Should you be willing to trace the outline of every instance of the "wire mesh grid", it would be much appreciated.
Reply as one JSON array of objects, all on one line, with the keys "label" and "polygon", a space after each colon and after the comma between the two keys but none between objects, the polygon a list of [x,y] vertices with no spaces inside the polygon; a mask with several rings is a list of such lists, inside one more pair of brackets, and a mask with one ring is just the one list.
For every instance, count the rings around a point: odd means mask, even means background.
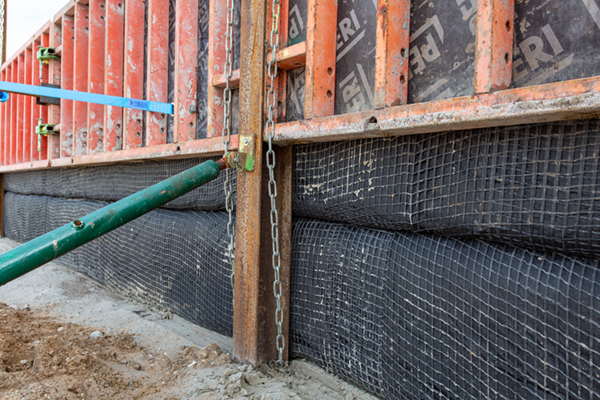
[{"label": "wire mesh grid", "polygon": [[[226,335],[232,335],[233,295],[230,278],[230,266],[226,258],[227,244],[227,214],[223,212],[181,211],[158,209],[61,257],[58,261],[95,279],[104,284],[153,307],[169,310],[204,327]],[[27,241],[39,236],[108,205],[104,202],[31,195],[21,195],[8,192],[5,197],[4,226],[6,236],[19,241]]]},{"label": "wire mesh grid", "polygon": [[600,399],[600,343],[599,286],[598,261],[571,258],[555,254],[535,253],[527,250],[475,240],[460,241],[439,236],[410,233],[393,233],[301,218],[294,223],[290,329],[292,353],[306,357],[388,399],[567,399]]},{"label": "wire mesh grid", "polygon": [[[4,178],[5,190],[14,193],[33,195],[45,195],[55,197],[75,198],[104,201],[116,201],[128,196],[206,161],[208,159],[184,159],[158,162],[149,161],[143,163],[121,164],[106,166],[60,169],[54,169],[39,171],[6,174]],[[223,186],[224,177],[221,176],[207,184],[163,206],[172,209],[191,209],[208,211],[225,209]],[[233,177],[234,196],[236,184],[236,173]]]},{"label": "wire mesh grid", "polygon": [[348,223],[375,228],[433,233],[455,237],[473,237],[541,250],[591,257],[600,257],[600,136],[598,119],[511,127],[504,127],[401,137],[303,145],[295,147],[293,208],[295,215]]}]

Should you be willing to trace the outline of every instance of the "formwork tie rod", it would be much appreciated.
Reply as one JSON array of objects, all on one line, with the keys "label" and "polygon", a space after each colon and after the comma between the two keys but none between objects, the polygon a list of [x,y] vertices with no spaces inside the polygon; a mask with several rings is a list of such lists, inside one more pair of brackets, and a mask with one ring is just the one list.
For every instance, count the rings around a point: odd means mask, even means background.
[{"label": "formwork tie rod", "polygon": [[22,245],[5,253],[0,255],[0,286],[5,284],[77,248],[199,187],[217,178],[221,170],[229,167],[228,161],[224,158],[217,162],[210,160],[112,204]]},{"label": "formwork tie rod", "polygon": [[[75,91],[41,86],[21,84],[12,82],[0,81],[0,93],[12,93],[37,97],[56,98],[98,104],[126,108],[135,109],[172,115],[174,114],[174,108],[173,104],[134,99],[84,92]],[[0,94],[0,99],[5,99],[5,95]]]}]

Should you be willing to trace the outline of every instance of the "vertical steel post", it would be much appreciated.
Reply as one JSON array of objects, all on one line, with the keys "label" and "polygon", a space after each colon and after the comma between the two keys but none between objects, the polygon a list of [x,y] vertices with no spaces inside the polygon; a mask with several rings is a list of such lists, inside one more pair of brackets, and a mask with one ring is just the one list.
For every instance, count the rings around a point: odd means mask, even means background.
[{"label": "vertical steel post", "polygon": [[[106,95],[117,96],[123,96],[124,41],[124,24],[125,6],[121,0],[107,0],[106,5],[106,39],[105,56],[106,64],[105,68],[104,85]],[[105,106],[105,125],[104,152],[110,152],[122,149],[123,144],[124,126],[123,118],[124,112],[122,108],[111,106]]]},{"label": "vertical steel post", "polygon": [[335,97],[335,91],[337,31],[337,2],[328,0],[308,0],[307,35],[306,53],[305,119],[310,119],[334,115]]},{"label": "vertical steel post", "polygon": [[[268,173],[264,165],[264,147],[261,135],[255,138],[255,170],[238,173],[237,215],[235,269],[233,355],[237,361],[256,365],[268,362],[277,358],[276,340],[277,328],[275,321],[275,302],[273,287],[272,247],[271,243],[270,204],[267,185]],[[269,0],[242,0],[241,47],[246,50],[241,53],[241,68],[244,72],[240,81],[240,137],[256,135],[264,130],[265,76],[265,28],[266,14],[265,7]],[[289,270],[291,227],[291,148],[277,150],[276,176],[280,189],[278,196],[280,223],[280,251],[282,255],[281,275],[283,290],[282,299],[284,311],[284,335],[287,342],[289,303]]]},{"label": "vertical steel post", "polygon": [[377,29],[375,87],[374,93],[375,109],[379,109],[406,104],[408,93],[408,62],[410,29],[410,12],[411,4],[410,0],[379,0],[378,8]]},{"label": "vertical steel post", "polygon": [[[144,63],[144,42],[145,0],[128,0],[125,4],[125,36],[124,85],[124,96],[130,98],[143,99]],[[143,111],[132,109],[124,109],[124,118],[123,149],[131,149],[142,147],[143,143],[142,131],[143,129]]]},{"label": "vertical steel post", "polygon": [[[89,44],[88,67],[88,93],[104,94],[105,47],[106,11],[106,0],[90,0],[89,5]],[[98,154],[103,152],[104,130],[104,106],[96,104],[88,104],[88,115],[87,119],[88,131],[87,145],[89,154]]]},{"label": "vertical steel post", "polygon": [[[167,103],[169,94],[168,87],[169,73],[168,69],[169,51],[169,0],[148,0],[148,37],[147,60],[147,76],[146,83],[148,100],[153,101]],[[166,114],[160,113],[146,112],[146,146],[161,145],[167,143],[167,118]]]},{"label": "vertical steel post", "polygon": [[174,102],[175,106],[174,115],[174,141],[180,143],[195,139],[196,133],[196,114],[197,110],[196,97],[198,76],[197,69],[198,27],[199,29],[198,18],[199,13],[198,0],[188,0],[186,1],[178,1],[176,5],[176,14],[177,22],[175,35],[176,39],[175,82]]},{"label": "vertical steel post", "polygon": [[[74,21],[73,12],[62,16],[62,36],[61,71],[61,89],[73,90],[74,50]],[[60,135],[61,149],[61,157],[72,157],[73,155],[73,100],[61,99],[61,117],[60,121],[61,129]]]},{"label": "vertical steel post", "polygon": [[475,94],[488,93],[492,91],[510,88],[512,79],[513,34],[514,12],[514,0],[478,0],[476,26],[475,81]]}]

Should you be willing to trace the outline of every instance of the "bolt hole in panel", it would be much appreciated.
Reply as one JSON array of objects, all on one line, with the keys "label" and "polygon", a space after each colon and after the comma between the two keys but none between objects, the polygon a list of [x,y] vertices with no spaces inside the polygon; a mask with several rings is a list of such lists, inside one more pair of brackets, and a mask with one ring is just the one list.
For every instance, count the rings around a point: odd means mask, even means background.
[{"label": "bolt hole in panel", "polygon": [[600,75],[600,2],[596,0],[550,0],[543,3],[516,1],[515,6],[513,72],[513,87],[524,87]]}]

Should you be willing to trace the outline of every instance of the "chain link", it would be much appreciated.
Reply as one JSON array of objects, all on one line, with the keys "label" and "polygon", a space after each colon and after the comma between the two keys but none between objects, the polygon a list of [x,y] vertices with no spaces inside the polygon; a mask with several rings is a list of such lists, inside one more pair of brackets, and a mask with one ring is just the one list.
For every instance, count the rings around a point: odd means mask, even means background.
[{"label": "chain link", "polygon": [[284,317],[281,303],[282,289],[282,285],[280,277],[281,258],[279,244],[279,217],[276,204],[277,192],[277,185],[274,170],[276,162],[275,153],[273,149],[273,141],[275,125],[274,115],[274,111],[277,104],[277,94],[275,90],[275,79],[277,78],[278,70],[276,59],[276,52],[279,46],[280,0],[272,0],[272,27],[270,37],[270,57],[268,61],[268,76],[270,80],[270,84],[267,96],[268,118],[266,124],[266,130],[268,142],[268,150],[266,154],[266,163],[268,168],[269,174],[268,192],[271,200],[271,208],[270,217],[273,255],[272,256],[272,263],[274,271],[274,282],[273,287],[276,304],[275,320],[277,327],[277,332],[276,345],[278,353],[278,359],[276,362],[279,366],[283,365],[283,352],[285,348],[285,340],[282,330],[283,317]]},{"label": "chain link", "polygon": [[[225,46],[226,48],[226,59],[224,68],[224,72],[226,80],[226,86],[223,93],[224,115],[224,119],[222,133],[222,139],[224,146],[224,154],[227,155],[231,137],[231,112],[232,92],[230,86],[230,80],[232,76],[232,58],[233,36],[233,30],[234,0],[228,0],[227,23]],[[229,261],[232,267],[231,274],[231,282],[233,288],[235,269],[235,228],[233,220],[233,189],[230,168],[225,169],[226,178],[224,184],[224,190],[226,197],[225,203],[228,214],[228,220],[227,231],[229,239],[228,254]]]},{"label": "chain link", "polygon": [[0,0],[0,64],[3,62],[6,49],[5,50],[4,43],[4,38],[5,16],[5,0]]}]

